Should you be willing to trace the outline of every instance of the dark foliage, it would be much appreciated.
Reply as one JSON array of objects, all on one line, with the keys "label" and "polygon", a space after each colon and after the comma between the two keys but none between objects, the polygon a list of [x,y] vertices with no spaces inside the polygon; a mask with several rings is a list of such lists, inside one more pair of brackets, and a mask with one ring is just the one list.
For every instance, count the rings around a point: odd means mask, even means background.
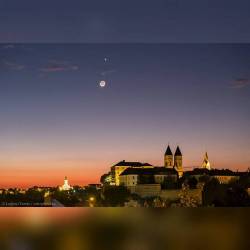
[{"label": "dark foliage", "polygon": [[103,189],[103,205],[106,206],[123,206],[125,202],[129,200],[130,194],[129,190],[123,186],[105,186]]}]

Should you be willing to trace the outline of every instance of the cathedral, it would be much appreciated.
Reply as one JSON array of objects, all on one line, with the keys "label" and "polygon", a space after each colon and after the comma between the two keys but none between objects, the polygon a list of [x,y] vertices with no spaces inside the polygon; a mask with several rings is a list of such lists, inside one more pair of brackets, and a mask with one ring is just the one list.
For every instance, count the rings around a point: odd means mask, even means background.
[{"label": "cathedral", "polygon": [[176,149],[174,156],[172,153],[170,146],[168,145],[167,149],[164,156],[164,166],[167,168],[174,168],[178,173],[178,174],[180,178],[183,174],[183,167],[182,158],[182,154],[178,145]]}]

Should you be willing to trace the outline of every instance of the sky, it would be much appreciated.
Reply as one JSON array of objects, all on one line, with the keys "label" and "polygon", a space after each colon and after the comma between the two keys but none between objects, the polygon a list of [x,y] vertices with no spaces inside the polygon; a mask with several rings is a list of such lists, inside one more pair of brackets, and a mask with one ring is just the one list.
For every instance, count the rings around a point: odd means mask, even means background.
[{"label": "sky", "polygon": [[[52,44],[2,43],[0,47],[0,149],[1,187],[17,186],[24,187],[35,185],[43,186],[63,184],[64,176],[68,176],[70,184],[84,185],[98,182],[101,175],[109,170],[111,166],[121,160],[148,162],[154,165],[162,166],[164,153],[169,143],[173,152],[178,144],[183,154],[184,169],[195,166],[200,166],[207,150],[212,167],[245,170],[250,166],[250,118],[249,114],[250,100],[250,45],[246,44],[131,44],[127,43],[115,44],[88,44],[56,43]],[[98,85],[101,80],[106,80],[106,85],[103,89]]]},{"label": "sky", "polygon": [[42,0],[38,1],[30,0],[0,0],[0,41],[5,42],[51,42],[56,43],[61,42],[100,43],[141,42],[145,43],[160,42],[185,43],[189,42],[222,43],[248,43],[250,40],[250,34],[249,30],[250,22],[250,0],[131,0],[122,1],[114,0]]},{"label": "sky", "polygon": [[[0,166],[1,176],[0,187],[14,186],[51,185],[60,185],[67,174],[70,184],[84,184],[98,182],[100,175],[108,171],[110,166],[120,160],[142,161],[162,166],[165,149],[169,142],[173,152],[178,144],[184,155],[184,165],[186,169],[193,166],[200,166],[204,154],[207,150],[213,167],[244,170],[250,166],[249,97],[250,43],[250,0],[128,0],[124,1],[110,0],[45,0],[41,1],[27,0],[0,0]],[[98,83],[104,79],[107,83],[105,88],[100,88]]]}]

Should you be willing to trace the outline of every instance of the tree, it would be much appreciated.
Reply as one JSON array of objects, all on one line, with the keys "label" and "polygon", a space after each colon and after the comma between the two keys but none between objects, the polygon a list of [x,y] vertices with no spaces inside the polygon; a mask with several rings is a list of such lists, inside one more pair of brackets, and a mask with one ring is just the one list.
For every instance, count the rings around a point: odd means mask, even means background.
[{"label": "tree", "polygon": [[198,182],[196,178],[194,177],[189,177],[187,181],[188,184],[190,189],[196,189],[197,187]]},{"label": "tree", "polygon": [[125,202],[129,200],[130,194],[129,190],[123,186],[107,186],[103,187],[103,198],[104,198],[103,202],[105,206],[123,206]]},{"label": "tree", "polygon": [[203,192],[203,205],[208,206],[226,206],[226,188],[227,188],[225,184],[220,184],[218,180],[216,178],[212,178],[209,182],[204,185]]},{"label": "tree", "polygon": [[166,176],[164,179],[164,180],[161,186],[163,190],[164,189],[176,189],[177,187],[177,182],[175,178],[171,176]]},{"label": "tree", "polygon": [[198,182],[206,183],[210,180],[210,176],[208,175],[203,175],[199,177]]},{"label": "tree", "polygon": [[245,180],[231,182],[228,184],[220,184],[217,179],[213,178],[213,179],[206,184],[205,184],[203,192],[203,203],[204,205],[225,206],[250,206],[250,198],[246,190],[245,185],[246,184]]},{"label": "tree", "polygon": [[234,183],[230,185],[229,186],[226,193],[226,198],[227,206],[239,207],[250,206],[250,198],[246,190],[243,186],[238,183]]},{"label": "tree", "polygon": [[62,191],[58,190],[56,191],[52,194],[52,198],[57,200],[65,206],[69,206],[70,207],[75,206],[78,202],[79,201],[76,195],[69,191]]},{"label": "tree", "polygon": [[38,187],[36,187],[28,189],[25,195],[26,196],[27,202],[34,203],[43,203],[44,201],[44,192],[42,191],[40,191],[36,188]]},{"label": "tree", "polygon": [[179,203],[176,204],[176,206],[183,207],[198,207],[202,205],[201,191],[203,187],[203,185],[199,186],[200,192],[196,194],[195,195],[190,193],[190,190],[189,185],[184,183],[180,192],[179,197],[180,198]]},{"label": "tree", "polygon": [[111,173],[109,172],[110,173],[103,174],[100,178],[100,183],[104,184],[103,185],[111,182]]},{"label": "tree", "polygon": [[250,187],[250,175],[249,173],[241,176],[240,177],[239,179],[238,182],[242,187],[246,189],[246,188]]}]

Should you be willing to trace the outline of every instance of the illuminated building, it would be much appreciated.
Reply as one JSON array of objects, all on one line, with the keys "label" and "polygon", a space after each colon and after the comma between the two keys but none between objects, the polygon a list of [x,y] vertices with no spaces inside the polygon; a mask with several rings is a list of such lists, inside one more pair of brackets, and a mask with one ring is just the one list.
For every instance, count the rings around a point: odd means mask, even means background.
[{"label": "illuminated building", "polygon": [[180,150],[179,146],[177,146],[174,157],[174,167],[178,173],[178,176],[181,177],[182,177],[183,173],[183,169],[182,154]]},{"label": "illuminated building", "polygon": [[139,184],[160,184],[164,183],[164,181],[169,179],[170,178],[176,182],[178,178],[178,172],[173,168],[158,167],[154,167],[152,168],[128,168],[121,173],[119,177],[120,183],[120,185],[125,185],[123,186],[130,187],[135,186]]},{"label": "illuminated building", "polygon": [[65,175],[64,184],[65,185],[60,186],[60,190],[65,191],[67,191],[73,188],[69,185],[67,177]]},{"label": "illuminated building", "polygon": [[[123,160],[112,166],[111,169],[110,173],[106,174],[103,176],[105,180],[102,182],[107,183],[110,185],[120,185],[120,181],[119,176],[128,168],[145,169],[151,168],[151,169],[155,167],[151,165],[152,164],[137,162],[127,162]],[[182,154],[180,150],[179,146],[177,146],[174,157],[173,155],[169,145],[168,145],[167,149],[164,155],[164,167],[169,169],[173,169],[177,171],[178,173],[179,178],[183,175],[183,171]]]},{"label": "illuminated building", "polygon": [[174,156],[173,155],[170,147],[168,144],[168,146],[165,153],[164,158],[164,166],[167,168],[174,168],[178,173],[178,174],[180,178],[183,174],[183,167],[182,158],[182,154],[180,150],[179,146],[177,146]]},{"label": "illuminated building", "polygon": [[111,171],[112,181],[115,185],[119,185],[120,183],[119,177],[120,175],[125,169],[130,168],[153,168],[153,166],[151,164],[138,162],[127,162],[124,160],[120,162],[111,167]]},{"label": "illuminated building", "polygon": [[173,168],[173,155],[169,145],[168,146],[164,156],[164,166],[168,168]]},{"label": "illuminated building", "polygon": [[211,170],[210,161],[209,163],[208,156],[207,152],[206,151],[202,165],[202,169],[203,168],[210,170]]}]

